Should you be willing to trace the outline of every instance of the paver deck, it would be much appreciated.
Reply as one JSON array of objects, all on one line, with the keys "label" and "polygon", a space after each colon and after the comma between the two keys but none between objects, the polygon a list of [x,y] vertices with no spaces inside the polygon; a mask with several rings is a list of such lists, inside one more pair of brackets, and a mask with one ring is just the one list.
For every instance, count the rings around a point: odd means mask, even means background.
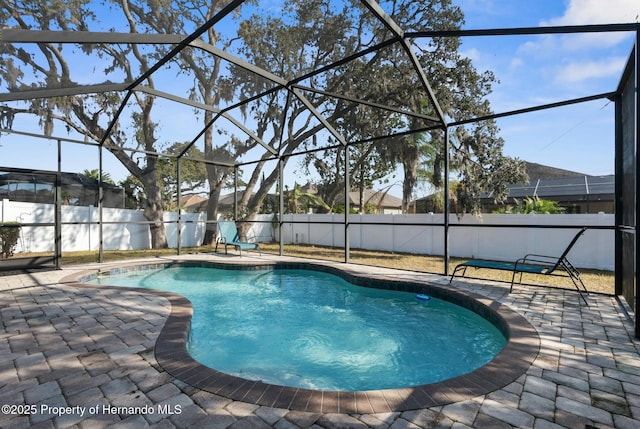
[{"label": "paver deck", "polygon": [[[576,291],[543,288],[517,287],[510,295],[506,284],[466,280],[455,282],[455,287],[495,300],[525,317],[541,337],[539,353],[525,373],[502,388],[457,402],[407,411],[373,412],[308,412],[235,400],[200,389],[175,378],[157,362],[155,350],[158,337],[172,310],[171,302],[164,297],[140,291],[78,286],[61,281],[70,275],[98,267],[94,265],[31,273],[0,276],[0,428],[122,427],[203,428],[467,428],[640,428],[640,342],[633,338],[633,325],[622,304],[613,297],[590,294],[589,306],[581,305]],[[408,280],[424,280],[426,275],[371,267],[349,265],[349,270],[388,275]],[[190,259],[221,259],[235,263],[274,259],[269,256],[238,256],[190,255]],[[448,279],[431,275],[430,281],[446,284]]]}]

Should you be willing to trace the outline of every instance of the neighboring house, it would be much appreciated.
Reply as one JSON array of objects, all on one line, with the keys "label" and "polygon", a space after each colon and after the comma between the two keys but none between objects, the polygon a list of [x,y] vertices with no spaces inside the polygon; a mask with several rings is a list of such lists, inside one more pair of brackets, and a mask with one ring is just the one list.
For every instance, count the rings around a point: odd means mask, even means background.
[{"label": "neighboring house", "polygon": [[[365,207],[373,207],[375,210],[375,214],[402,214],[402,199],[381,191],[366,189],[364,192],[363,198]],[[350,208],[358,210],[360,209],[360,195],[359,191],[349,192],[349,202]],[[344,194],[340,193],[336,198],[336,202],[340,203],[344,201]]]},{"label": "neighboring house", "polygon": [[[510,204],[515,204],[516,200],[521,202],[527,198],[538,198],[557,202],[559,206],[565,208],[567,213],[614,213],[615,175],[593,176],[580,173],[527,162],[525,167],[530,180],[526,183],[508,185],[508,197],[504,203],[496,203],[491,194],[485,194],[481,196],[481,212],[488,213]],[[417,213],[442,212],[434,196],[430,195],[413,201],[410,206],[410,212]]]},{"label": "neighboring house", "polygon": [[[402,211],[402,200],[396,197],[380,191],[368,190],[364,190],[364,200],[366,206],[375,208],[375,214],[400,214]],[[193,195],[184,199],[182,205],[183,209],[189,212],[206,212],[207,202],[206,198],[197,195]],[[232,214],[234,209],[234,193],[219,196],[218,212],[222,214]],[[359,192],[355,191],[349,193],[349,203],[351,208],[359,209]],[[269,194],[267,198],[271,207],[278,207],[279,203],[278,195],[273,194]],[[300,188],[300,192],[314,194],[316,193],[316,189],[312,186],[307,185]],[[343,194],[339,194],[336,200],[339,203],[344,201]],[[318,212],[321,208],[309,208],[312,213]],[[238,191],[238,199],[242,199],[243,191]]]},{"label": "neighboring house", "polygon": [[438,197],[433,194],[427,196],[416,199],[411,201],[408,210],[409,213],[443,213],[442,204],[438,202]]},{"label": "neighboring house", "polygon": [[564,207],[567,213],[596,213],[600,212],[609,213],[614,213],[614,193],[615,175],[599,176],[586,176],[551,179],[540,179],[524,184],[509,185],[509,198],[502,204],[496,204],[490,197],[483,199],[482,205],[485,212],[490,212],[506,204],[515,204],[516,200],[522,201],[528,198],[537,197],[541,199],[557,202],[559,207]]},{"label": "neighboring house", "polygon": [[504,206],[506,204],[515,204],[516,200],[522,201],[528,198],[537,197],[544,200],[555,201],[561,207],[565,208],[566,213],[614,213],[615,175],[593,176],[532,163],[526,163],[526,170],[529,177],[529,183],[512,184],[508,186],[508,198],[504,203],[500,204],[495,203],[491,195],[485,195],[481,200],[482,212],[490,212]]},{"label": "neighboring house", "polygon": [[[54,203],[55,181],[53,175],[34,174],[19,172],[9,172],[0,175],[0,199],[8,199],[14,201],[42,203]],[[61,196],[63,205],[85,206],[98,206],[99,198],[99,181],[78,173],[68,173],[62,172],[60,176]],[[102,205],[109,208],[124,208],[124,189],[102,181],[103,198]]]},{"label": "neighboring house", "polygon": [[185,197],[182,197],[181,201],[182,209],[187,212],[193,213],[202,212],[206,212],[208,199],[205,197],[198,195],[190,195]]},{"label": "neighboring house", "polygon": [[[182,199],[182,208],[187,212],[206,212],[207,210],[208,198],[198,195],[191,195]],[[234,192],[229,194],[221,195],[218,202],[218,213],[231,216],[234,212],[235,200]],[[272,204],[277,204],[277,196],[269,194],[267,197]],[[238,191],[237,200],[241,199],[244,191]]]},{"label": "neighboring house", "polygon": [[[187,212],[206,212],[209,199],[200,195],[193,195],[183,198],[182,203],[183,210]],[[218,202],[218,212],[228,214],[233,213],[234,205],[234,194],[228,194],[224,195],[221,195]],[[238,199],[242,198],[242,191],[238,191]]]}]

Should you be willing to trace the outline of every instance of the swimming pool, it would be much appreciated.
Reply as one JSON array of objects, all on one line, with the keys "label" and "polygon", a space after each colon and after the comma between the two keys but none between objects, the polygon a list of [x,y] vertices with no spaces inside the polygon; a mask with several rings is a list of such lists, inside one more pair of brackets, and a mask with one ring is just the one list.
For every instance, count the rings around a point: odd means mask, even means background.
[{"label": "swimming pool", "polygon": [[467,374],[433,383],[410,387],[349,392],[342,391],[309,389],[281,386],[235,376],[204,366],[193,358],[187,348],[193,310],[191,303],[181,295],[152,289],[146,290],[126,287],[86,284],[98,276],[99,272],[93,268],[72,273],[62,281],[69,287],[125,289],[127,293],[144,293],[165,298],[170,304],[170,312],[158,335],[154,348],[154,354],[158,365],[174,378],[196,388],[227,398],[269,407],[318,413],[381,413],[428,408],[471,399],[492,392],[518,380],[527,370],[535,359],[540,348],[540,339],[535,329],[525,318],[498,301],[449,286],[445,278],[438,283],[438,277],[385,270],[372,275],[366,267],[352,266],[337,263],[301,262],[275,260],[225,259],[215,257],[190,259],[186,257],[167,261],[105,264],[99,274],[111,274],[162,269],[179,266],[189,266],[246,270],[307,269],[335,274],[355,285],[378,289],[398,290],[416,294],[423,293],[455,303],[481,315],[499,329],[507,339],[505,347],[488,363]]},{"label": "swimming pool", "polygon": [[160,270],[134,272],[97,278],[94,283],[159,289],[181,294],[190,300],[194,309],[188,350],[195,359],[204,365],[232,375],[273,384],[311,389],[350,391],[397,388],[433,383],[471,372],[492,360],[506,344],[506,338],[491,322],[470,310],[441,299],[418,300],[414,293],[368,288],[354,285],[333,274],[305,269],[231,270],[198,267],[174,267]]}]

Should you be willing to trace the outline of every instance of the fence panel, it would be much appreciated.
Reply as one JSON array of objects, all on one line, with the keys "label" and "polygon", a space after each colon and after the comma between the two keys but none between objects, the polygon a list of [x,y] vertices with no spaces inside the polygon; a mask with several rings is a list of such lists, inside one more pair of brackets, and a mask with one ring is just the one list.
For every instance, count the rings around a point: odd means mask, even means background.
[{"label": "fence panel", "polygon": [[[466,216],[461,219],[452,214],[449,220],[451,225],[449,242],[450,256],[455,257],[512,261],[528,253],[555,255],[563,250],[576,232],[571,226],[611,227],[614,223],[614,214],[542,215],[501,215],[485,214],[480,217]],[[349,239],[351,248],[431,255],[444,255],[444,241],[443,214],[417,214],[413,215],[350,215]],[[293,243],[344,248],[344,214],[302,214],[283,216],[282,238],[285,244]],[[105,250],[149,249],[151,245],[149,230],[141,211],[103,208],[103,240]],[[94,250],[99,249],[99,213],[96,207],[62,206],[62,237],[63,251]],[[589,229],[570,253],[570,258],[578,267],[614,270],[614,231],[610,229]],[[24,223],[54,223],[54,207],[50,204],[25,203],[2,200],[0,210],[0,222],[17,221]],[[53,252],[54,240],[54,227],[23,227],[16,252]],[[205,213],[184,213],[182,219],[182,247],[194,247],[200,245],[204,237],[206,217]],[[257,219],[265,223],[255,222],[249,235],[257,241],[278,240],[278,231],[272,227],[272,215],[260,215]],[[164,213],[169,247],[177,247],[177,213]],[[567,226],[567,228],[519,228],[520,225]],[[473,226],[456,226],[462,223]],[[499,227],[481,227],[499,225]]]},{"label": "fence panel", "polygon": [[[573,226],[612,227],[615,216],[611,214],[543,215],[499,215],[487,214],[480,217],[466,216],[461,219],[454,215],[450,216],[449,252],[451,257],[472,258],[512,261],[528,253],[560,255],[577,231]],[[444,238],[443,215],[418,214],[414,215],[351,215],[349,229],[350,247],[393,252],[438,255],[444,255]],[[343,247],[344,239],[343,215],[286,215],[283,236],[284,243],[298,243],[322,246]],[[608,270],[614,270],[614,230],[594,229],[586,232],[571,252],[570,258],[578,267]],[[542,226],[542,228],[521,228],[520,226]],[[543,228],[546,226],[564,226],[568,228]],[[333,226],[317,222],[337,222]],[[367,225],[374,222],[380,222],[385,224]],[[470,226],[455,226],[463,223]]]}]

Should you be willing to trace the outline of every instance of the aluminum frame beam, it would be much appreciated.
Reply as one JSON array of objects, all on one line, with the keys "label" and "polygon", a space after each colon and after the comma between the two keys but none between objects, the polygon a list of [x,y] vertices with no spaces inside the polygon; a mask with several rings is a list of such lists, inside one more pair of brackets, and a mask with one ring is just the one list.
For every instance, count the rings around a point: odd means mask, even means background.
[{"label": "aluminum frame beam", "polygon": [[347,143],[343,136],[339,133],[335,129],[317,110],[307,98],[302,94],[301,94],[299,89],[295,88],[290,88],[291,91],[320,122],[324,126],[343,146],[347,146]]},{"label": "aluminum frame beam", "polygon": [[608,92],[593,95],[551,103],[534,106],[525,108],[502,112],[494,114],[476,117],[464,120],[456,121],[449,123],[449,126],[456,126],[494,119],[522,114],[544,110],[561,107],[587,102],[603,99],[603,98],[610,99],[616,95],[616,92]]},{"label": "aluminum frame beam", "polygon": [[286,80],[234,56],[199,39],[194,39],[185,44],[186,35],[150,34],[106,32],[78,32],[31,30],[4,28],[0,30],[0,43],[64,43],[93,44],[98,43],[121,44],[165,44],[189,46],[203,50],[278,84],[283,86],[287,84]]},{"label": "aluminum frame beam", "polygon": [[621,24],[607,24],[560,26],[534,27],[501,28],[495,29],[449,30],[438,30],[426,31],[406,32],[404,36],[408,38],[459,37],[484,36],[532,35],[551,34],[571,34],[586,33],[638,31],[640,23],[623,23]]},{"label": "aluminum frame beam", "polygon": [[423,70],[415,53],[405,38],[405,33],[385,11],[381,7],[375,0],[361,0],[364,5],[391,31],[400,42],[413,65],[415,70],[418,75],[423,86],[435,110],[437,115],[445,128],[447,124],[444,112],[439,104],[427,77]]},{"label": "aluminum frame beam", "polygon": [[[247,62],[198,39],[191,39],[188,43],[184,43],[184,36],[153,34],[105,33],[46,31],[14,30],[1,35],[0,42],[15,43],[92,43],[179,44],[172,51],[160,60],[157,64],[165,64],[170,56],[174,56],[183,48],[187,46],[204,50],[252,73],[275,83],[276,87],[270,91],[286,88],[288,84],[287,80]],[[186,99],[142,85],[143,80],[153,73],[147,72],[132,82],[121,84],[103,84],[51,89],[42,89],[0,94],[0,101],[13,101],[62,96],[68,96],[113,91],[123,92],[129,91],[108,130],[112,128],[114,121],[118,118],[132,91],[140,91],[194,107],[208,110],[216,113],[228,120],[271,153],[277,156],[277,151],[266,143],[229,114],[219,109]],[[344,144],[345,140],[319,113],[302,93],[295,91],[296,95],[312,114],[320,120],[326,128]]]},{"label": "aluminum frame beam", "polygon": [[[52,89],[40,89],[0,94],[0,102],[15,101],[66,96],[71,96],[95,93],[108,92],[123,92],[130,86],[129,82],[120,84],[101,84]],[[218,113],[241,130],[249,137],[254,140],[274,155],[278,153],[271,147],[240,122],[232,116],[225,112],[221,113],[221,110],[208,105],[180,97],[143,85],[139,85],[131,90],[142,92],[192,107],[213,112]]]},{"label": "aluminum frame beam", "polygon": [[180,97],[146,86],[140,85],[133,90],[142,92],[196,108],[213,112],[226,119],[236,126],[248,136],[273,154],[277,154],[277,151],[270,146],[241,123],[227,112],[224,112],[219,109],[203,103],[194,102],[194,101]]},{"label": "aluminum frame beam", "polygon": [[133,44],[178,44],[185,39],[185,35],[153,34],[105,32],[75,31],[31,30],[11,28],[0,28],[0,43],[89,43],[93,44],[100,43]]},{"label": "aluminum frame beam", "polygon": [[293,86],[304,91],[307,91],[333,98],[353,103],[367,106],[405,115],[419,119],[431,122],[435,124],[440,124],[439,120],[432,116],[392,107],[384,105],[379,103],[375,103],[351,97],[343,96],[339,94],[310,87],[301,85],[295,85]]},{"label": "aluminum frame beam", "polygon": [[21,101],[46,98],[69,96],[108,92],[124,92],[130,85],[130,83],[102,83],[104,84],[86,85],[80,85],[72,87],[34,89],[34,90],[17,91],[9,93],[0,93],[0,102]]}]

